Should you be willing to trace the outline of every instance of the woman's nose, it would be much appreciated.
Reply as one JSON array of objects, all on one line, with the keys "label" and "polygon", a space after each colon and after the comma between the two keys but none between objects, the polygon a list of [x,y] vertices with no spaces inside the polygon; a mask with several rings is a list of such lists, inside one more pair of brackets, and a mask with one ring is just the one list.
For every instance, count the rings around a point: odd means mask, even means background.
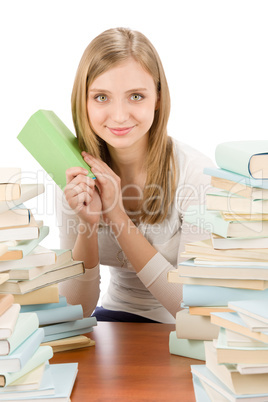
[{"label": "woman's nose", "polygon": [[117,100],[113,102],[113,103],[111,111],[111,117],[113,121],[119,124],[121,124],[128,120],[129,116],[129,111],[128,106],[124,100]]}]

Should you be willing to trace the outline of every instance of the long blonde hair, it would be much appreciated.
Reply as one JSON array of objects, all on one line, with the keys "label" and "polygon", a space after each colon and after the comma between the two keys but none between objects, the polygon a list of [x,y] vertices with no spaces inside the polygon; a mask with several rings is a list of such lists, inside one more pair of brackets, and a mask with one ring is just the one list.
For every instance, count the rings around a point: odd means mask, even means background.
[{"label": "long blonde hair", "polygon": [[[144,189],[142,202],[146,203],[146,211],[143,210],[139,220],[145,223],[152,224],[161,222],[167,217],[170,205],[174,197],[176,187],[175,160],[171,138],[167,134],[167,125],[170,112],[170,96],[167,82],[161,61],[157,52],[151,43],[142,33],[125,28],[116,28],[105,31],[92,40],[84,52],[80,61],[74,82],[71,101],[73,120],[80,148],[103,160],[110,165],[110,156],[106,143],[96,135],[90,124],[87,112],[87,96],[88,88],[97,77],[111,68],[131,57],[139,63],[144,69],[150,73],[154,81],[156,90],[159,95],[159,105],[155,113],[154,120],[149,132],[148,153],[146,163],[147,177]],[[161,188],[161,197],[158,193]]]}]

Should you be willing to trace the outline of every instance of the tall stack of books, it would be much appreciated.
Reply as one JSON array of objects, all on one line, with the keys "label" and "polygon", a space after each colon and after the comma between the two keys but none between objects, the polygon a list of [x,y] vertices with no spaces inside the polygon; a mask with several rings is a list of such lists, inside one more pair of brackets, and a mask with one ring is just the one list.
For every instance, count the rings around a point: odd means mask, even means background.
[{"label": "tall stack of books", "polygon": [[[230,301],[238,301],[257,300],[263,305],[268,305],[268,204],[268,141],[249,141],[245,142],[235,142],[220,144],[216,149],[215,158],[219,168],[205,168],[205,173],[210,175],[212,188],[206,194],[206,205],[191,206],[184,217],[187,222],[200,228],[211,236],[207,240],[186,244],[185,251],[180,255],[188,260],[180,263],[178,269],[171,271],[167,280],[183,284],[183,301],[182,306],[187,310],[177,313],[176,329],[179,336],[187,316],[189,323],[188,337],[193,340],[199,331],[197,319],[202,320],[207,317],[206,329],[209,330],[209,324],[219,327],[215,317],[222,316],[234,317]],[[197,357],[193,349],[189,357]],[[210,341],[206,337],[202,335],[203,341]],[[222,329],[219,334],[220,340],[222,336]]]},{"label": "tall stack of books", "polygon": [[[42,346],[41,343],[44,337],[44,330],[39,327],[38,316],[34,313],[20,313],[20,305],[14,302],[14,297],[10,294],[0,295],[0,400],[3,401],[33,400],[47,398],[55,400],[59,399],[68,401],[70,396],[77,373],[77,363],[57,364],[50,364],[49,361],[53,355],[53,350],[51,346]],[[62,380],[63,372],[67,377]]]},{"label": "tall stack of books", "polygon": [[227,305],[235,311],[227,313],[212,313],[211,318],[214,323],[219,326],[220,330],[218,338],[213,342],[205,342],[205,350],[206,364],[201,366],[193,365],[191,367],[195,392],[196,396],[196,400],[204,400],[200,397],[205,394],[211,400],[219,401],[223,400],[230,401],[264,401],[268,400],[268,301],[264,302],[259,300],[230,301]]},{"label": "tall stack of books", "polygon": [[39,244],[49,232],[49,228],[40,221],[35,220],[32,212],[21,203],[44,192],[44,186],[21,184],[20,169],[14,168],[0,168],[0,189],[2,187],[0,205],[0,237],[2,241],[0,245],[1,249],[0,264],[0,295],[12,294],[15,302],[22,306],[21,312],[36,312],[39,320],[39,324],[44,330],[44,337],[42,343],[51,344],[55,351],[94,345],[94,341],[87,337],[81,335],[91,332],[97,323],[95,318],[83,318],[82,305],[68,305],[66,299],[59,296],[58,282],[78,276],[84,273],[84,264],[80,261],[73,261],[71,250],[51,250],[43,247]]}]

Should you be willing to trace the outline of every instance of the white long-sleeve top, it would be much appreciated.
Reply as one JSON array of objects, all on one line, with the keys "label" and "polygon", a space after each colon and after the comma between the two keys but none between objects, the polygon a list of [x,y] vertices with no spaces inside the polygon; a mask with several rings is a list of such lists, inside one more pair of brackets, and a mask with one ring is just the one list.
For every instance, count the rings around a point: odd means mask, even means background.
[{"label": "white long-sleeve top", "polygon": [[[203,167],[214,166],[210,159],[198,151],[183,143],[173,140],[175,152],[177,159],[178,178],[177,190],[167,218],[162,223],[150,225],[142,223],[137,227],[158,252],[143,268],[139,273],[135,271],[121,249],[109,226],[103,226],[98,232],[99,256],[99,263],[96,267],[86,270],[85,274],[75,279],[65,281],[60,284],[60,293],[66,296],[69,303],[74,304],[82,304],[85,317],[89,315],[95,310],[99,297],[100,272],[99,264],[105,265],[110,271],[110,282],[108,288],[101,301],[101,305],[106,309],[130,312],[157,321],[165,323],[175,323],[176,312],[180,310],[180,305],[182,298],[182,286],[178,284],[167,283],[167,272],[176,268],[180,260],[180,254],[184,249],[184,244],[209,237],[207,233],[202,233],[195,227],[191,227],[183,221],[183,216],[189,205],[205,203],[205,194],[210,185],[210,177],[203,174]],[[58,188],[56,206],[61,248],[73,248],[77,234],[78,218],[68,205],[62,191]]]}]

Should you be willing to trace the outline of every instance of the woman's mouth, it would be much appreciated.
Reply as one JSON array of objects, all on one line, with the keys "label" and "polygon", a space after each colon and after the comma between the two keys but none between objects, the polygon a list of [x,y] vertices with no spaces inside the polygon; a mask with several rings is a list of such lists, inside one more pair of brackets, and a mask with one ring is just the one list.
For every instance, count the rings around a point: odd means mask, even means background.
[{"label": "woman's mouth", "polygon": [[108,127],[111,132],[112,133],[117,136],[123,136],[127,134],[132,130],[134,126],[130,127],[118,127],[112,128],[114,127]]}]

